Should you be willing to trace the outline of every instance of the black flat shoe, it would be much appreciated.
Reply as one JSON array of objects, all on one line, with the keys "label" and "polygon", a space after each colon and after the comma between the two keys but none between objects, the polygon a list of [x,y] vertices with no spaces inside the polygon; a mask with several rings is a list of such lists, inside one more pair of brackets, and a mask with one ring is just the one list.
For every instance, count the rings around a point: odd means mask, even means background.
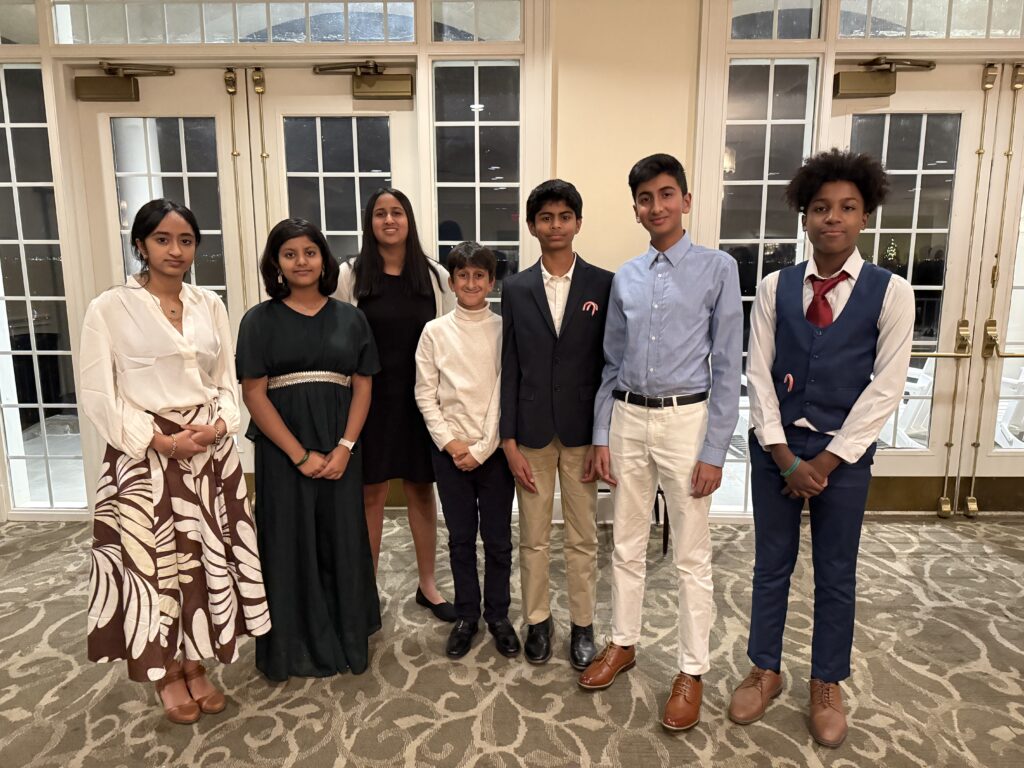
[{"label": "black flat shoe", "polygon": [[456,612],[452,604],[443,600],[439,603],[435,604],[429,601],[418,586],[415,596],[415,602],[419,605],[430,609],[437,619],[447,622],[455,622],[457,618]]},{"label": "black flat shoe", "polygon": [[593,639],[593,629],[591,624],[585,627],[573,624],[571,628],[569,661],[575,669],[582,671],[586,669],[593,660],[597,652]]},{"label": "black flat shoe", "polygon": [[528,625],[527,637],[525,643],[525,655],[528,662],[535,664],[544,664],[551,658],[552,652],[551,638],[553,633],[553,619],[549,616],[546,620],[538,624]]},{"label": "black flat shoe", "polygon": [[447,640],[445,653],[450,658],[456,659],[465,656],[471,648],[473,638],[477,633],[479,628],[478,622],[474,622],[464,619],[458,619],[453,627]]},{"label": "black flat shoe", "polygon": [[488,628],[494,639],[495,645],[499,653],[509,658],[517,656],[521,650],[519,639],[509,619],[505,618],[493,623],[488,623]]}]

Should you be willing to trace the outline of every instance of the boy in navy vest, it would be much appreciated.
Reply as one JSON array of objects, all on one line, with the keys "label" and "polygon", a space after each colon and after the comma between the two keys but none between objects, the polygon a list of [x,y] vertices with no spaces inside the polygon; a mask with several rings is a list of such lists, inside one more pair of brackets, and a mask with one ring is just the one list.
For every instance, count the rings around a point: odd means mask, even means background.
[{"label": "boy in navy vest", "polygon": [[813,249],[813,258],[765,277],[758,289],[752,316],[747,370],[753,431],[750,447],[756,547],[748,654],[755,667],[732,695],[728,717],[743,725],[761,718],[769,701],[782,691],[781,653],[790,581],[798,551],[802,507],[809,499],[815,588],[810,690],[810,733],[818,743],[836,748],[846,736],[847,726],[838,683],[849,676],[854,621],[857,553],[877,436],[904,391],[914,329],[914,293],[906,280],[862,259],[855,243],[873,211],[883,202],[888,186],[886,173],[875,159],[834,149],[808,159],[786,189],[786,200],[802,214],[803,225]]}]

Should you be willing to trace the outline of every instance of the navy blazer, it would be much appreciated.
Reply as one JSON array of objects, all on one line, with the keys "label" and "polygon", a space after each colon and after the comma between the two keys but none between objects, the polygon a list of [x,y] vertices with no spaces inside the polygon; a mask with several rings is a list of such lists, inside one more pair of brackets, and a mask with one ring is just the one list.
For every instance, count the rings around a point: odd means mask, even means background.
[{"label": "navy blazer", "polygon": [[556,331],[544,288],[540,262],[505,280],[502,287],[503,344],[502,349],[500,439],[512,438],[530,448],[543,448],[556,437],[567,447],[591,445],[595,397],[599,387],[604,363],[603,337],[613,273],[589,264],[577,255],[559,335]]}]

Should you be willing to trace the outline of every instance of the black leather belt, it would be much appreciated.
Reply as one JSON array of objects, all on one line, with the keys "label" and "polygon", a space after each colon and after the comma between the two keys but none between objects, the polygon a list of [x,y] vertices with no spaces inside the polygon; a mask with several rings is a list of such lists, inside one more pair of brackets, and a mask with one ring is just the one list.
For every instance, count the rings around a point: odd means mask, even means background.
[{"label": "black leather belt", "polygon": [[708,399],[709,395],[707,391],[695,394],[660,397],[649,397],[635,393],[621,390],[613,390],[613,397],[626,403],[651,408],[657,408],[670,407],[674,405],[681,406],[702,402]]}]

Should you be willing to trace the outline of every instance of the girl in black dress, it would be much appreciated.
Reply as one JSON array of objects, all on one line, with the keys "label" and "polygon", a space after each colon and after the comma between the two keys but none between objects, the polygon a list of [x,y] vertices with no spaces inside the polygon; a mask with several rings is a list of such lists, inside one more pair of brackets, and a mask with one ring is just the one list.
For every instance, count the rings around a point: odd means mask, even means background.
[{"label": "girl in black dress", "polygon": [[435,562],[437,514],[433,486],[434,476],[431,461],[432,444],[414,398],[415,376],[415,352],[423,325],[455,307],[446,271],[422,251],[410,202],[402,192],[391,188],[377,190],[367,201],[364,218],[362,248],[357,258],[341,265],[337,297],[358,306],[368,320],[379,349],[382,369],[375,381],[374,397],[364,432],[364,502],[375,568],[379,556],[389,479],[402,478],[418,568],[417,603],[430,609],[439,620],[455,621],[454,607],[440,596],[435,583]]},{"label": "girl in black dress", "polygon": [[240,325],[236,366],[244,401],[252,417],[247,436],[255,442],[256,515],[260,551],[273,629],[256,643],[256,666],[271,680],[280,681],[292,676],[329,676],[343,671],[364,672],[368,662],[368,637],[382,626],[362,498],[362,455],[357,444],[371,403],[371,376],[380,370],[372,333],[365,317],[351,306],[330,298],[338,279],[338,267],[320,230],[301,218],[279,222],[270,233],[259,267],[270,299],[248,310]]}]

